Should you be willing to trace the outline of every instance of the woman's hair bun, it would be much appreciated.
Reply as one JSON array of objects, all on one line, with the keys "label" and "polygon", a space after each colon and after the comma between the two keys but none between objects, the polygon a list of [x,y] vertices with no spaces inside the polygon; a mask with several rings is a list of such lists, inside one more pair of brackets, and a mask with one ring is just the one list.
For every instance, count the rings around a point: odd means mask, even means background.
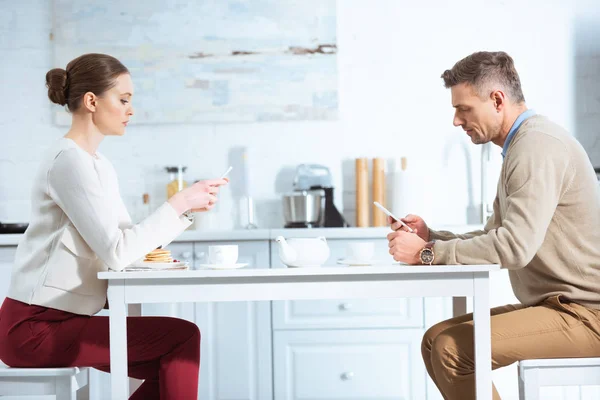
[{"label": "woman's hair bun", "polygon": [[65,69],[59,68],[55,68],[47,72],[46,77],[46,86],[48,89],[48,96],[51,101],[62,106],[67,105],[67,73]]}]

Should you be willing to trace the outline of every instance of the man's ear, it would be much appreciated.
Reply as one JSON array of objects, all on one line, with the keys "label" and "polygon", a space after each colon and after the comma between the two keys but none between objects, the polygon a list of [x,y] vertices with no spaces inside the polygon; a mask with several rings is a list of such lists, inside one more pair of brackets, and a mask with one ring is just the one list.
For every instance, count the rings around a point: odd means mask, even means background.
[{"label": "man's ear", "polygon": [[96,111],[97,101],[97,97],[94,93],[90,92],[86,92],[83,97],[82,102],[83,106],[89,111],[91,112],[95,112]]},{"label": "man's ear", "polygon": [[491,100],[494,102],[494,106],[497,112],[498,112],[502,111],[506,104],[507,99],[505,94],[503,91],[499,90],[494,90],[490,95]]}]

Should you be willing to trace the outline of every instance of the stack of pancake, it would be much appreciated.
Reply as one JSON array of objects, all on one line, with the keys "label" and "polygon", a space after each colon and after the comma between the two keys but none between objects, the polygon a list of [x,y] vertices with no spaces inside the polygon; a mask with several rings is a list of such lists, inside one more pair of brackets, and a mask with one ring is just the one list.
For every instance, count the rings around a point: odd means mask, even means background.
[{"label": "stack of pancake", "polygon": [[162,249],[156,249],[145,255],[144,262],[148,263],[169,263],[174,262],[170,250]]}]

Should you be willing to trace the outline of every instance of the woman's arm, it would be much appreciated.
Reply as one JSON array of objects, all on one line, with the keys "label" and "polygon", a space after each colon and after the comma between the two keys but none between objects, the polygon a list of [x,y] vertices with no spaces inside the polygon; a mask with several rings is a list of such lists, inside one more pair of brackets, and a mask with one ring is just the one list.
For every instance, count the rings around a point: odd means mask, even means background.
[{"label": "woman's arm", "polygon": [[170,242],[192,223],[186,218],[182,216],[167,202],[139,224],[126,227],[119,226],[124,207],[122,199],[111,198],[105,190],[94,165],[94,161],[76,149],[68,149],[58,155],[48,173],[48,194],[60,206],[87,244],[110,269],[121,270],[153,249]]}]

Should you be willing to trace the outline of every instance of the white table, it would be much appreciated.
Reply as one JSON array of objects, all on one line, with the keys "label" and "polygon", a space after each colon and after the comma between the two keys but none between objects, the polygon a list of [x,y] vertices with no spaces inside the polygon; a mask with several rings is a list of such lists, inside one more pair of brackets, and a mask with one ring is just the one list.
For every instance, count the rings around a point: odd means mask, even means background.
[{"label": "white table", "polygon": [[[444,266],[415,266],[395,265],[373,267],[346,267],[216,270],[110,272],[100,272],[97,277],[108,280],[108,291],[110,332],[111,400],[124,400],[128,397],[126,320],[128,304],[171,302],[210,302],[318,299],[432,297],[473,297],[476,376],[476,399],[492,400],[489,277],[490,272],[501,269],[498,265]],[[454,306],[464,309],[464,302],[457,302]]]}]

